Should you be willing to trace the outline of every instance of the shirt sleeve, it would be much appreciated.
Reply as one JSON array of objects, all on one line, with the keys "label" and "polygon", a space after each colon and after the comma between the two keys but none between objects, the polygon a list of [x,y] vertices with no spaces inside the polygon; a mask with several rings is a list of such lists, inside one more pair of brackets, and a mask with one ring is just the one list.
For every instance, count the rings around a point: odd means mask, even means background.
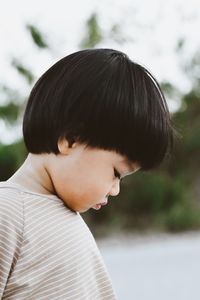
[{"label": "shirt sleeve", "polygon": [[2,299],[6,288],[7,283],[12,272],[14,268],[18,258],[20,254],[20,250],[23,238],[23,209],[22,205],[15,202],[0,199],[0,299]]}]

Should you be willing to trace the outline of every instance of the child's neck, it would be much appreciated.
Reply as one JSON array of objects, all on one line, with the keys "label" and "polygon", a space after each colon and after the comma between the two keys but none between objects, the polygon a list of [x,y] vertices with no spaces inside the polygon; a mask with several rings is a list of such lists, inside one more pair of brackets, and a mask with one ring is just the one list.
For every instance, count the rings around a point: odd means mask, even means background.
[{"label": "child's neck", "polygon": [[33,192],[44,194],[56,194],[50,177],[44,162],[45,162],[45,155],[41,154],[42,155],[37,155],[29,153],[26,159],[19,169],[6,181],[11,182],[12,182],[20,185]]}]

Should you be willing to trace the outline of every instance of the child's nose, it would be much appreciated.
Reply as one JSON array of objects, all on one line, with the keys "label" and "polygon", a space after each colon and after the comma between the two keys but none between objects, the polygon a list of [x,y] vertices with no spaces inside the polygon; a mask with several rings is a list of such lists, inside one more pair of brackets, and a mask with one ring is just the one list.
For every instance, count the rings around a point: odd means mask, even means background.
[{"label": "child's nose", "polygon": [[120,190],[120,180],[115,180],[114,184],[113,185],[109,194],[112,196],[117,196],[119,194]]}]

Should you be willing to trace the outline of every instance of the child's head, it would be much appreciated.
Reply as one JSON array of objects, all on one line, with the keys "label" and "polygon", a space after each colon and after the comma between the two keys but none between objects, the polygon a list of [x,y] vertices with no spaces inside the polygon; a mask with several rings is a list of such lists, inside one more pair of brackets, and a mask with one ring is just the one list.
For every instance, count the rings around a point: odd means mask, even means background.
[{"label": "child's head", "polygon": [[58,154],[57,140],[62,137],[67,139],[71,143],[75,141],[106,150],[113,150],[125,156],[131,161],[139,162],[143,170],[150,169],[160,164],[172,146],[173,136],[173,131],[168,110],[165,99],[156,80],[145,68],[129,59],[127,55],[119,51],[110,49],[89,49],[76,52],[61,59],[42,75],[33,88],[28,101],[24,116],[23,128],[24,140],[28,151],[35,154],[52,152]]},{"label": "child's head", "polygon": [[[87,49],[68,55],[56,63],[39,78],[31,92],[24,115],[23,128],[24,141],[29,152],[34,154],[53,153],[55,158],[59,154],[65,154],[65,149],[62,142],[67,141],[69,148],[73,149],[73,145],[83,145],[90,150],[83,155],[79,146],[77,153],[74,149],[73,157],[81,157],[85,160],[83,165],[78,159],[74,170],[68,159],[68,166],[72,168],[68,182],[73,178],[77,178],[78,170],[87,169],[87,162],[96,164],[96,168],[100,170],[98,156],[104,166],[104,177],[108,176],[105,172],[106,160],[109,164],[113,159],[118,160],[123,157],[129,165],[133,164],[132,172],[139,168],[147,170],[159,165],[172,148],[174,131],[164,96],[156,80],[145,68],[129,59],[127,55],[119,51],[111,49]],[[81,190],[87,183],[90,190],[89,183],[83,181],[87,174],[87,172],[79,178],[80,186],[75,187]],[[109,151],[107,158],[101,150]],[[103,197],[111,193],[104,188],[105,193]],[[59,172],[57,168],[57,175],[53,178],[56,182]],[[110,153],[118,155],[112,159]],[[65,198],[64,193],[60,192],[61,197]],[[93,187],[98,179],[94,178]],[[88,196],[82,192],[81,197]],[[90,152],[91,149],[96,149],[96,152]],[[78,205],[70,207],[77,209]],[[127,168],[127,172],[132,170]],[[116,190],[112,194],[117,194]],[[90,171],[92,173],[90,164]]]}]

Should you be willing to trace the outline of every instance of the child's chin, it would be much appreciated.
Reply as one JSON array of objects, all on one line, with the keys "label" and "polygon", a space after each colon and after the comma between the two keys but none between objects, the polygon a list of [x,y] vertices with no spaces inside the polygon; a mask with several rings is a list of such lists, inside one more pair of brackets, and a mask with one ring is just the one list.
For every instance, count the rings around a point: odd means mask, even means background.
[{"label": "child's chin", "polygon": [[88,208],[81,208],[71,209],[74,211],[79,213],[83,213],[87,211],[91,208],[95,210],[97,210],[101,209],[102,206],[106,204],[97,204],[92,207]]},{"label": "child's chin", "polygon": [[86,212],[91,208],[79,208],[73,211],[76,211],[74,212],[82,213]]}]

